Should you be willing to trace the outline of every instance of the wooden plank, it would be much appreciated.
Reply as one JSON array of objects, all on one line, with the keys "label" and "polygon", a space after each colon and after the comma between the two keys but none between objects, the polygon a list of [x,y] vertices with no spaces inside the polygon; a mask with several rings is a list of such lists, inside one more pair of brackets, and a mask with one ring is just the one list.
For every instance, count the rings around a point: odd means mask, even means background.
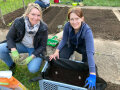
[{"label": "wooden plank", "polygon": [[61,40],[63,35],[63,31],[60,32],[55,35],[58,37],[57,40]]},{"label": "wooden plank", "polygon": [[112,9],[113,12],[116,16],[119,21],[120,21],[120,12],[116,9]]},{"label": "wooden plank", "polygon": [[2,14],[1,7],[0,10],[0,17],[2,20],[3,24],[7,25],[6,24],[4,18]]}]

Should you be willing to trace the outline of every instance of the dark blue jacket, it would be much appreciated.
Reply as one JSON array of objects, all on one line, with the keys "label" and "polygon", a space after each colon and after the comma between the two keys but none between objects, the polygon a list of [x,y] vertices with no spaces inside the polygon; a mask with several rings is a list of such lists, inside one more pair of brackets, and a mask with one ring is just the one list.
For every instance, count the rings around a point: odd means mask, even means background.
[{"label": "dark blue jacket", "polygon": [[94,55],[94,43],[92,31],[90,27],[84,22],[82,22],[80,29],[76,35],[74,31],[74,30],[68,21],[65,25],[63,33],[63,37],[60,43],[57,48],[57,49],[61,50],[65,45],[66,44],[68,44],[68,46],[72,46],[70,45],[74,46],[76,51],[80,49],[82,49],[81,55],[82,54],[86,53],[87,54],[89,69],[90,72],[95,72],[95,68]]},{"label": "dark blue jacket", "polygon": [[[6,38],[7,38],[7,41],[8,49],[15,48],[16,48],[16,44],[17,42],[21,42],[25,34],[25,25],[24,18],[23,17],[20,17],[16,18],[9,31]],[[35,51],[31,54],[35,54],[33,55],[38,56],[41,54],[43,54],[43,53],[46,49],[47,42],[48,36],[48,28],[46,24],[42,21],[40,21],[40,26],[35,36],[34,35],[34,39],[33,43]]]}]

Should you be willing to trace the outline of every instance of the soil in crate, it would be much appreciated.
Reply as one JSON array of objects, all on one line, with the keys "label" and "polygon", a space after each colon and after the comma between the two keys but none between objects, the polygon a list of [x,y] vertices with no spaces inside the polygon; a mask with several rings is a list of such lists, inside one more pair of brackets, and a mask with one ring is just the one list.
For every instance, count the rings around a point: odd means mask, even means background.
[{"label": "soil in crate", "polygon": [[85,85],[85,81],[88,76],[89,75],[87,71],[85,72],[80,72],[67,69],[66,69],[62,67],[55,66],[51,66],[48,71],[49,72],[46,72],[50,74],[46,74],[45,77],[45,78],[55,81],[64,83],[78,86],[83,87]]},{"label": "soil in crate", "polygon": [[[86,71],[87,72],[79,72],[74,70],[70,70],[62,67],[55,66],[52,64],[53,65],[49,67],[44,74],[44,77],[45,79],[59,82],[73,85],[77,86],[82,87],[85,85],[85,81],[86,79],[89,75],[90,74]],[[105,90],[120,90],[120,85],[115,84],[108,82],[107,83],[107,88],[106,86]]]}]

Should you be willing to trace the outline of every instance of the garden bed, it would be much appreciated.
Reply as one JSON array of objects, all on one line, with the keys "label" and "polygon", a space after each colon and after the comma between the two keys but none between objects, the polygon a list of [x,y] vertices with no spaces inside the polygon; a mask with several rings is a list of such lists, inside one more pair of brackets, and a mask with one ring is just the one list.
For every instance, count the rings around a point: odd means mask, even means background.
[{"label": "garden bed", "polygon": [[[120,40],[120,23],[117,19],[113,12],[111,11],[113,10],[105,10],[101,9],[103,10],[97,9],[83,9],[83,11],[85,18],[85,22],[88,23],[91,28],[92,28],[94,37],[97,38],[101,38],[107,40]],[[70,8],[66,7],[51,7],[49,8],[43,12],[43,20],[48,24],[49,30],[48,29],[49,34],[52,33],[50,34],[54,34],[58,32],[59,32],[58,29],[58,25],[64,25],[65,22],[67,18],[67,10]],[[5,26],[12,22],[15,18],[21,16],[23,14],[24,10],[22,7],[21,9],[19,9],[6,15],[4,15],[4,20],[5,18],[6,25],[3,24],[1,20],[0,21],[0,28],[9,28],[9,26]],[[108,82],[108,86],[107,86],[106,90],[120,90],[120,85],[115,84]],[[78,77],[77,75],[76,78]]]},{"label": "garden bed", "polygon": [[[83,11],[85,18],[85,22],[89,24],[88,25],[92,28],[94,37],[96,38],[100,38],[108,40],[120,40],[120,29],[119,31],[120,27],[120,23],[112,11],[112,10],[96,9],[83,9]],[[69,8],[67,7],[51,7],[49,8],[43,12],[43,20],[48,24],[49,30],[48,29],[49,34],[51,33],[55,34],[55,33],[59,32],[58,25],[64,25],[64,24],[67,19],[67,12]],[[1,20],[0,21],[0,28],[8,28],[8,26],[6,26],[7,25],[15,19],[17,17],[22,15],[24,11],[24,9],[22,8],[20,9],[19,9],[6,15],[4,15],[4,17],[6,24],[5,26],[4,24],[3,24]]]}]

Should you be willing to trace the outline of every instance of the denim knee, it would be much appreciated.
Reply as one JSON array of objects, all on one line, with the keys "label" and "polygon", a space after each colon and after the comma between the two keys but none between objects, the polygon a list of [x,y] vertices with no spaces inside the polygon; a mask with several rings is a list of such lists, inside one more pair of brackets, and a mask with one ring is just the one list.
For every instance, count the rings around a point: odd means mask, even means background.
[{"label": "denim knee", "polygon": [[28,69],[31,73],[35,73],[39,71],[40,70],[41,62],[42,64],[42,59],[40,58],[34,58],[28,65]]},{"label": "denim knee", "polygon": [[10,51],[8,50],[7,45],[6,43],[2,43],[1,45],[0,43],[0,58],[2,58],[7,57]]},{"label": "denim knee", "polygon": [[7,48],[7,44],[6,43],[2,43],[1,45],[0,43],[0,54],[2,54],[6,52],[10,53],[9,52],[9,50]]}]

